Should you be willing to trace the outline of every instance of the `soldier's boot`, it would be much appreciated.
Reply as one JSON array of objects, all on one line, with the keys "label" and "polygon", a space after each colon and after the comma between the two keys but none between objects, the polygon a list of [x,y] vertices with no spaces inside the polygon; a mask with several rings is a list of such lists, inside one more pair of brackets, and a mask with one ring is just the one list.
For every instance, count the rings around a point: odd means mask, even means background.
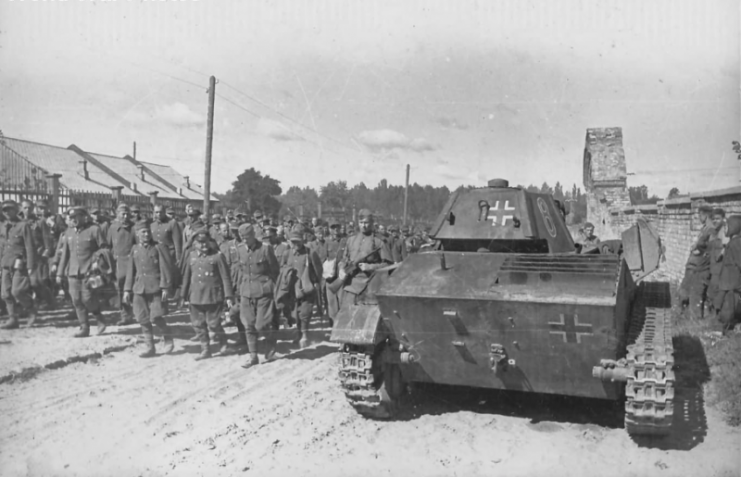
[{"label": "soldier's boot", "polygon": [[250,354],[250,360],[241,366],[246,369],[254,366],[259,364],[257,336],[255,335],[246,335],[247,342]]},{"label": "soldier's boot", "polygon": [[257,353],[250,353],[250,357],[249,361],[245,362],[241,367],[245,369],[248,369],[252,367],[260,364],[259,358]]},{"label": "soldier's boot", "polygon": [[138,355],[141,358],[148,358],[156,356],[156,351],[154,343],[153,329],[152,324],[148,323],[142,326],[142,331],[144,342],[144,351]]},{"label": "soldier's boot", "polygon": [[83,309],[82,316],[77,316],[80,323],[80,328],[77,333],[76,332],[72,337],[79,338],[89,337],[90,333],[89,323],[88,318],[87,311]]},{"label": "soldier's boot", "polygon": [[107,323],[103,317],[101,312],[97,312],[93,314],[96,318],[97,324],[97,330],[96,334],[98,335],[102,335],[105,331],[107,328]]},{"label": "soldier's boot", "polygon": [[120,313],[120,317],[119,320],[114,324],[117,326],[123,326],[134,323],[134,321],[132,317],[126,311],[122,310]]},{"label": "soldier's boot", "polygon": [[174,348],[174,340],[172,336],[171,332],[164,318],[161,317],[156,319],[155,323],[163,336],[163,341],[164,345],[163,352],[165,354],[169,354],[173,352]]},{"label": "soldier's boot", "polygon": [[211,354],[210,349],[208,331],[202,331],[197,335],[201,345],[201,353],[194,360],[198,361],[206,359],[211,358]]},{"label": "soldier's boot", "polygon": [[264,356],[265,362],[269,362],[275,359],[277,340],[277,336],[275,330],[271,330],[267,332],[265,340],[265,354]]},{"label": "soldier's boot", "polygon": [[14,315],[9,317],[9,318],[0,328],[6,330],[15,329],[19,328],[19,321],[17,315]]},{"label": "soldier's boot", "polygon": [[299,321],[302,331],[301,336],[298,343],[300,348],[303,349],[308,347],[309,343],[307,335],[309,327],[309,323],[305,321]]},{"label": "soldier's boot", "polygon": [[218,353],[222,355],[228,354],[230,350],[228,345],[228,341],[225,333],[221,332],[222,333],[215,333],[214,337],[219,349]]},{"label": "soldier's boot", "polygon": [[25,323],[25,328],[32,328],[35,323],[38,317],[37,313],[34,310],[30,315],[28,320],[26,324]]}]

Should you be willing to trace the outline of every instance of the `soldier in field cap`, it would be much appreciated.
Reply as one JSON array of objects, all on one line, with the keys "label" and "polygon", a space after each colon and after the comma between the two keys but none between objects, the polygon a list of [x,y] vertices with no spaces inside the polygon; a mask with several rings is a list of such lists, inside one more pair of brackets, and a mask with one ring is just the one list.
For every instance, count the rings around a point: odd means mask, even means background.
[{"label": "soldier in field cap", "polygon": [[239,284],[238,288],[240,299],[240,318],[245,328],[250,359],[243,367],[248,368],[259,364],[257,344],[259,334],[264,335],[266,344],[265,355],[265,360],[270,361],[274,357],[277,338],[276,334],[275,311],[273,299],[275,285],[279,272],[279,266],[272,247],[268,244],[264,244],[256,231],[256,226],[249,224],[242,224],[238,231],[241,241],[237,247],[237,265],[240,269]]},{"label": "soldier in field cap", "polygon": [[9,316],[9,320],[2,325],[1,329],[14,329],[19,327],[19,310],[18,305],[22,305],[30,314],[28,326],[32,326],[36,318],[36,312],[31,294],[30,275],[35,271],[37,257],[32,228],[28,222],[20,219],[18,215],[19,207],[14,200],[4,200],[1,205],[3,222],[0,222],[0,241],[3,245],[0,257],[0,264],[2,268],[1,281],[1,296],[6,305]]},{"label": "soldier in field cap", "polygon": [[369,209],[361,209],[358,214],[359,231],[348,239],[343,261],[342,273],[339,278],[344,280],[346,285],[344,288],[343,307],[347,304],[355,304],[358,298],[365,290],[375,271],[393,262],[391,254],[387,244],[379,237],[374,234],[374,216]]},{"label": "soldier in field cap", "polygon": [[163,317],[167,313],[166,302],[176,281],[174,277],[176,268],[169,249],[164,244],[156,243],[153,239],[151,231],[144,223],[140,223],[135,226],[137,235],[138,244],[133,247],[130,260],[127,261],[124,290],[124,301],[133,305],[134,315],[141,326],[146,350],[138,356],[144,358],[153,357],[156,353],[154,344],[153,327],[157,326],[163,336],[165,353],[173,352],[174,344],[172,335]]},{"label": "soldier in field cap", "polygon": [[322,275],[322,264],[316,252],[306,246],[304,241],[305,233],[303,225],[298,224],[290,232],[288,238],[291,243],[277,288],[276,303],[284,309],[289,311],[292,319],[297,323],[297,333],[293,343],[299,344],[301,348],[308,346],[308,332],[314,305],[317,301],[319,282]]},{"label": "soldier in field cap", "polygon": [[[130,211],[128,205],[124,203],[120,203],[117,208],[116,214],[116,218],[108,229],[106,240],[111,251],[114,259],[116,271],[116,288],[118,292],[120,315],[117,325],[122,326],[134,322],[132,309],[130,304],[123,300],[124,286],[129,261],[131,260],[131,253],[136,241],[135,223],[130,219]],[[142,225],[147,226],[142,221]]]},{"label": "soldier in field cap", "polygon": [[88,317],[90,312],[96,317],[98,326],[98,334],[102,334],[107,327],[101,312],[97,290],[92,282],[88,280],[98,270],[97,252],[108,246],[106,240],[98,226],[88,220],[87,211],[81,207],[71,208],[70,215],[73,226],[65,238],[59,265],[59,272],[56,280],[61,283],[61,274],[66,273],[71,298],[80,324],[80,330],[73,337],[89,337],[89,326]]},{"label": "soldier in field cap", "polygon": [[685,266],[685,273],[680,288],[680,299],[684,302],[688,302],[689,318],[693,320],[703,319],[706,294],[710,281],[710,257],[709,242],[715,231],[712,222],[712,207],[704,205],[699,208],[698,212],[701,229],[690,249],[690,253]]},{"label": "soldier in field cap", "polygon": [[211,246],[211,239],[205,226],[194,232],[195,253],[192,253],[185,259],[182,290],[184,300],[190,302],[191,322],[201,344],[201,353],[195,360],[211,358],[209,343],[209,331],[213,334],[222,354],[228,351],[226,335],[220,321],[225,305],[230,309],[233,305],[233,291],[229,269],[225,258],[222,253]]}]

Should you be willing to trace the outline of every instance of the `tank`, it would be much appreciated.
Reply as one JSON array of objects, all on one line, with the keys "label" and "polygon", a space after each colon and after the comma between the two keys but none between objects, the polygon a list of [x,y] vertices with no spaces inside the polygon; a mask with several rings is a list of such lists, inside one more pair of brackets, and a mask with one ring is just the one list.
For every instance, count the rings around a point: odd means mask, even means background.
[{"label": "tank", "polygon": [[665,284],[641,282],[645,276],[657,268],[662,255],[659,236],[649,223],[641,220],[624,234],[619,253],[579,254],[565,223],[563,208],[550,196],[508,186],[506,180],[494,179],[485,187],[453,193],[430,231],[437,244],[431,252],[412,254],[400,264],[379,270],[357,303],[342,308],[335,321],[330,340],[340,344],[340,382],[351,406],[368,418],[394,418],[411,383],[422,382],[625,401],[625,426],[631,434],[667,435],[671,427],[674,378],[669,289]]}]

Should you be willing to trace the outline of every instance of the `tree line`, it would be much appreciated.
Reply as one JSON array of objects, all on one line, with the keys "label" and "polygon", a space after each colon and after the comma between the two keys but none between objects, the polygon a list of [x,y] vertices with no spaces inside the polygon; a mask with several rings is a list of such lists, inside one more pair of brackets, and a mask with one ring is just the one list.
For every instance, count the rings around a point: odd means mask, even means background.
[{"label": "tree line", "polygon": [[[403,217],[404,187],[399,185],[389,185],[385,178],[374,187],[369,187],[362,182],[351,187],[344,181],[332,181],[318,188],[291,186],[285,192],[277,180],[250,167],[238,176],[231,189],[224,194],[215,194],[224,209],[240,209],[251,214],[258,210],[271,217],[281,218],[287,215],[301,219],[315,216],[330,217],[347,220],[352,218],[354,209],[368,208],[378,215],[384,223],[401,223]],[[452,191],[447,186],[437,187],[415,183],[409,186],[407,220],[409,224],[431,224],[444,206]],[[558,182],[552,186],[545,182],[539,187],[535,185],[517,186],[528,191],[551,195],[565,205],[569,214],[567,221],[576,224],[586,221],[587,207],[587,195],[574,183],[570,189]],[[632,204],[654,203],[660,199],[656,195],[649,195],[646,185],[628,188]],[[457,190],[474,188],[474,186],[460,186]],[[679,195],[675,187],[670,194]]]}]

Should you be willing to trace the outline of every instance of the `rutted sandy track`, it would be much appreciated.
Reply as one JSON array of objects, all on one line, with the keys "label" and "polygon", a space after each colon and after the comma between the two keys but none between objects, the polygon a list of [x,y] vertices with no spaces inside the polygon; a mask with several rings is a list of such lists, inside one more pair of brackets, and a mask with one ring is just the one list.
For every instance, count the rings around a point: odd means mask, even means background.
[{"label": "rutted sandy track", "polygon": [[[486,403],[501,398],[501,394],[480,394],[457,401],[455,391],[420,390],[422,397],[413,399],[403,421],[375,422],[359,418],[345,402],[336,382],[336,357],[330,344],[325,343],[288,355],[273,363],[248,370],[239,367],[245,358],[238,356],[219,357],[203,362],[194,362],[192,353],[182,352],[149,360],[138,359],[132,349],[92,362],[43,373],[28,382],[0,386],[0,470],[2,475],[345,475],[649,475],[739,475],[741,433],[725,426],[713,412],[707,413],[705,434],[686,450],[662,450],[637,446],[620,428],[583,415],[583,410],[554,409],[549,419],[530,412],[517,412],[518,403]],[[544,405],[559,409],[560,404],[546,401]]]}]

